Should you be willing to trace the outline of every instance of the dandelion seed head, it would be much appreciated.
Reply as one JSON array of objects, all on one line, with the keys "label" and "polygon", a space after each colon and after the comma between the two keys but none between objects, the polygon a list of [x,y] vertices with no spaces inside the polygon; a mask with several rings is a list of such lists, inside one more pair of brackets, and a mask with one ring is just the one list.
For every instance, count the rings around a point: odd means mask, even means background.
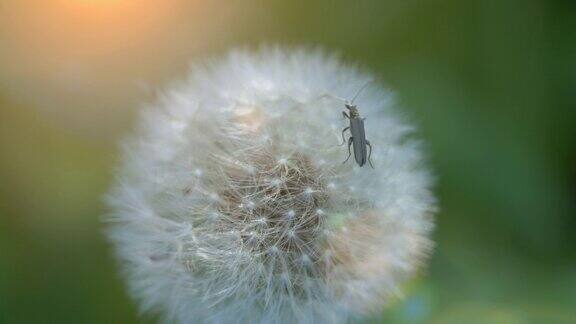
[{"label": "dandelion seed head", "polygon": [[196,322],[215,323],[241,322],[266,323],[342,323],[378,310],[397,296],[401,284],[423,264],[431,248],[429,233],[433,226],[431,216],[435,210],[435,201],[429,189],[431,180],[421,160],[419,148],[409,137],[412,128],[396,115],[388,92],[375,82],[369,84],[355,102],[366,119],[366,135],[374,147],[374,168],[357,166],[353,161],[343,164],[348,148],[339,145],[346,122],[342,117],[343,103],[338,98],[350,98],[373,77],[321,52],[296,49],[267,48],[254,52],[236,51],[211,64],[194,66],[186,80],[167,89],[154,105],[144,112],[139,128],[123,147],[123,159],[107,201],[111,209],[109,236],[116,248],[130,292],[144,312],[159,312],[167,322],[186,323]]}]

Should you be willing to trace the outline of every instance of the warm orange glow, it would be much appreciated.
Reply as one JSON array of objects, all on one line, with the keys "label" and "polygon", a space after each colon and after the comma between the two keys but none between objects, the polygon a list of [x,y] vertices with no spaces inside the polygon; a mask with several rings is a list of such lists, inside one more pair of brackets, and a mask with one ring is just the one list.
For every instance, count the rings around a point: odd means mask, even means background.
[{"label": "warm orange glow", "polygon": [[121,50],[125,46],[138,44],[146,39],[150,39],[154,31],[159,29],[174,13],[175,1],[115,0],[54,0],[40,3],[34,6],[28,6],[16,4],[11,5],[11,13],[0,22],[0,29],[7,31],[5,36],[18,44],[12,48],[19,48],[25,50],[28,54],[32,50],[39,50],[43,56],[50,56],[50,52],[59,52],[67,56],[76,56],[90,53],[95,54]]},{"label": "warm orange glow", "polygon": [[140,96],[158,80],[186,68],[193,55],[202,51],[222,32],[227,32],[231,28],[224,28],[224,23],[231,20],[226,17],[235,13],[231,5],[226,5],[227,10],[221,10],[222,6],[205,1],[188,0],[0,0],[0,85],[4,85],[3,92],[29,100],[34,100],[33,105],[44,105],[57,115],[65,113],[69,118],[75,117],[73,124],[69,119],[67,124],[90,126],[96,118],[106,119],[105,113],[114,114],[112,106],[127,110],[129,100],[141,101]]},{"label": "warm orange glow", "polygon": [[72,4],[82,4],[99,5],[103,5],[118,4],[124,2],[124,3],[128,2],[133,2],[135,1],[123,0],[63,0],[61,1],[66,2]]},{"label": "warm orange glow", "polygon": [[[56,6],[60,6],[64,9],[75,14],[90,15],[108,15],[113,16],[122,13],[126,13],[125,10],[138,10],[138,7],[144,8],[150,10],[150,5],[154,5],[158,7],[162,7],[166,6],[157,1],[127,0],[57,0]],[[165,1],[168,5],[174,1]]]},{"label": "warm orange glow", "polygon": [[116,4],[123,2],[131,2],[127,0],[68,0],[68,2],[79,3],[92,4],[97,5]]}]

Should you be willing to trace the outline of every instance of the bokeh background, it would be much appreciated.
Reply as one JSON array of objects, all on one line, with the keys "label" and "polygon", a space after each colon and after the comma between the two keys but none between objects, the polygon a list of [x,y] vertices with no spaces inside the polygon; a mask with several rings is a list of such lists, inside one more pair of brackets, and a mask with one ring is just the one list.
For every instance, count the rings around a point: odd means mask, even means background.
[{"label": "bokeh background", "polygon": [[436,251],[426,272],[405,286],[406,297],[370,320],[374,323],[576,323],[576,2],[569,0],[383,0],[379,1],[123,0],[0,0],[0,323],[152,323],[155,319],[139,317],[117,274],[117,266],[102,233],[101,215],[105,212],[101,198],[107,188],[117,157],[117,141],[132,128],[140,104],[152,100],[161,88],[184,76],[190,62],[223,54],[231,47],[256,46],[262,42],[318,46],[339,51],[345,58],[379,73],[390,88],[394,89],[407,116],[420,127],[419,136],[426,140],[430,161],[438,177],[437,191],[442,209],[437,218]]}]

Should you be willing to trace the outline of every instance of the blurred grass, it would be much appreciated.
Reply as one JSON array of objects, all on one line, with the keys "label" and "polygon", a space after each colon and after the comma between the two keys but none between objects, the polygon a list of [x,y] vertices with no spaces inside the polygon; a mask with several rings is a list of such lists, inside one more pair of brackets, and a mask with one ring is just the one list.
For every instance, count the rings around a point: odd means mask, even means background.
[{"label": "blurred grass", "polygon": [[13,108],[0,110],[0,167],[1,173],[0,198],[0,322],[15,323],[98,323],[134,321],[133,310],[125,298],[107,247],[102,238],[100,216],[103,212],[100,202],[100,195],[106,188],[112,154],[109,149],[77,138],[45,122],[33,111],[0,99],[0,106]]},{"label": "blurred grass", "polygon": [[[345,57],[380,73],[387,84],[398,93],[399,101],[411,119],[418,123],[438,179],[437,191],[443,211],[437,216],[436,249],[428,272],[407,286],[407,300],[395,303],[371,322],[402,323],[575,323],[576,315],[576,177],[576,5],[573,1],[515,0],[490,1],[424,0],[392,1],[268,1],[231,1],[229,5],[209,3],[205,15],[209,18],[230,11],[217,27],[201,22],[197,27],[209,28],[204,38],[164,40],[170,49],[149,54],[145,45],[114,56],[114,66],[126,66],[115,74],[87,75],[98,79],[80,84],[82,91],[60,90],[42,71],[38,76],[24,67],[26,58],[1,54],[19,46],[19,42],[0,42],[0,68],[11,65],[9,70],[0,70],[0,323],[126,323],[141,322],[118,276],[112,254],[102,235],[102,195],[106,190],[116,158],[115,144],[133,122],[137,104],[150,95],[133,89],[132,81],[144,79],[154,85],[183,75],[187,60],[219,53],[231,46],[267,42],[317,45],[341,51]],[[172,28],[187,36],[187,29],[175,23],[151,35],[150,43],[169,36]],[[106,57],[101,61],[79,60],[83,65],[106,65]],[[0,19],[10,8],[10,0],[0,4]],[[181,10],[177,23],[186,25],[188,11]],[[43,60],[41,51],[29,60]]]}]

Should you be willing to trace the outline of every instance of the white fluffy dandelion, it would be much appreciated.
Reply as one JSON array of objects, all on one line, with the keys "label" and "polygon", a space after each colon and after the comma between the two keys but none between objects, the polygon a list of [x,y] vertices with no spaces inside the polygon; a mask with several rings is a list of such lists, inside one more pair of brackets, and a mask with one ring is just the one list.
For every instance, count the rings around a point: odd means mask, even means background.
[{"label": "white fluffy dandelion", "polygon": [[372,160],[375,168],[360,167],[352,160],[343,165],[348,152],[346,146],[339,146],[342,130],[349,122],[342,117],[343,102],[335,98],[350,98],[373,77],[318,51],[265,49],[254,53],[238,51],[210,64],[194,67],[187,80],[170,88],[144,115],[137,133],[125,145],[116,183],[107,198],[112,211],[109,235],[116,247],[132,294],[145,312],[158,312],[168,321],[182,323],[341,323],[379,309],[399,293],[399,285],[422,264],[431,246],[428,236],[432,226],[431,214],[436,207],[429,189],[430,177],[422,165],[418,145],[406,137],[412,130],[391,111],[391,95],[372,82],[355,101],[366,123],[366,135],[373,145]]}]

